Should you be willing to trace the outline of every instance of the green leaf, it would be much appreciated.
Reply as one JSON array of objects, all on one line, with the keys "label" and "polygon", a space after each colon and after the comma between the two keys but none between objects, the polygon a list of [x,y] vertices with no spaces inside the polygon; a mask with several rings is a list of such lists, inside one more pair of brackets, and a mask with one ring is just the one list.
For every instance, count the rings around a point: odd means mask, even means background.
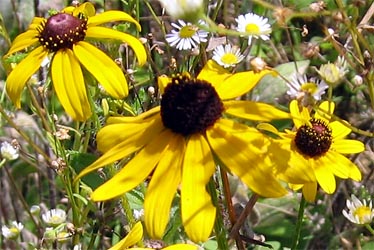
[{"label": "green leaf", "polygon": [[274,77],[270,75],[265,76],[261,80],[252,91],[252,95],[253,99],[268,103],[274,103],[278,99],[283,96],[288,89],[286,80],[285,81],[282,77],[288,80],[291,80],[295,75],[300,74],[304,74],[306,70],[309,66],[310,62],[309,60],[303,60],[305,61],[291,62],[279,65],[274,68],[281,76]]},{"label": "green leaf", "polygon": [[[70,152],[70,164],[74,170],[78,173],[95,161],[98,157],[92,154],[75,152]],[[99,186],[104,183],[104,180],[101,178],[99,176],[96,172],[92,172],[83,177],[82,176],[82,181],[86,183],[87,185],[93,189],[95,189]]]}]

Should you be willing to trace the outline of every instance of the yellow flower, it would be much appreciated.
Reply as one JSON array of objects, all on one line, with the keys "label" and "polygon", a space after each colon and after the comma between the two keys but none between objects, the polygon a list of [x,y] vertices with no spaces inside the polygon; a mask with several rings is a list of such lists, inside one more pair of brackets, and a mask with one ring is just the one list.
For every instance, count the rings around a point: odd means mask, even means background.
[{"label": "yellow flower", "polygon": [[[129,249],[146,250],[150,250],[153,248],[143,248],[131,247],[141,240],[142,240],[143,234],[143,228],[141,222],[137,222],[128,234],[119,242],[115,245],[110,248],[109,250],[120,250]],[[198,250],[197,246],[188,244],[175,244],[161,249],[165,250]]]},{"label": "yellow flower", "polygon": [[210,195],[206,192],[206,185],[215,171],[217,158],[255,192],[266,197],[278,197],[284,195],[286,191],[273,176],[265,155],[267,151],[267,140],[259,131],[224,117],[223,114],[245,119],[268,121],[275,119],[291,118],[289,114],[279,110],[270,105],[251,101],[229,100],[249,92],[263,76],[272,72],[268,70],[257,73],[251,71],[232,74],[210,59],[196,79],[184,74],[171,79],[165,76],[158,79],[162,94],[161,107],[156,107],[136,117],[117,117],[109,118],[105,127],[99,131],[97,137],[98,149],[105,154],[80,173],[78,178],[92,171],[139,151],[120,172],[93,192],[91,198],[95,201],[107,200],[131,190],[142,182],[153,172],[146,194],[144,206],[146,228],[153,238],[161,238],[169,219],[169,211],[177,188],[181,183],[181,206],[182,220],[186,233],[195,242],[206,241],[210,234],[215,220],[216,209],[212,204]]},{"label": "yellow flower", "polygon": [[[364,151],[364,144],[360,141],[348,139],[343,139],[352,131],[340,122],[331,120],[331,116],[336,105],[332,102],[322,102],[315,114],[311,116],[307,108],[303,107],[299,109],[298,102],[295,100],[290,103],[290,111],[297,131],[288,131],[279,134],[282,138],[276,141],[278,147],[272,148],[274,160],[277,164],[281,166],[278,170],[279,178],[297,185],[290,185],[294,189],[302,188],[304,197],[309,201],[314,201],[317,190],[317,184],[328,194],[334,193],[336,188],[335,176],[344,179],[350,178],[356,181],[361,181],[361,173],[357,166],[341,154],[347,154],[358,153]],[[282,165],[288,166],[282,169]],[[310,180],[305,182],[306,177]]]},{"label": "yellow flower", "polygon": [[105,89],[107,93],[116,98],[122,98],[128,95],[128,87],[123,72],[106,54],[84,40],[88,38],[109,39],[117,39],[127,43],[133,48],[140,64],[144,64],[146,60],[146,52],[140,41],[131,35],[98,25],[113,21],[127,21],[135,24],[138,30],[142,29],[137,21],[127,14],[120,11],[108,11],[95,15],[94,6],[90,3],[84,3],[76,8],[69,7],[47,19],[35,16],[27,31],[17,36],[5,57],[33,46],[33,50],[16,67],[9,75],[7,79],[6,89],[9,96],[18,108],[21,106],[20,97],[27,80],[38,70],[41,64],[49,54],[53,54],[51,65],[51,75],[55,91],[62,105],[66,111],[73,119],[82,121],[88,119],[92,113],[87,96],[87,92],[82,71],[81,65],[91,73]]}]

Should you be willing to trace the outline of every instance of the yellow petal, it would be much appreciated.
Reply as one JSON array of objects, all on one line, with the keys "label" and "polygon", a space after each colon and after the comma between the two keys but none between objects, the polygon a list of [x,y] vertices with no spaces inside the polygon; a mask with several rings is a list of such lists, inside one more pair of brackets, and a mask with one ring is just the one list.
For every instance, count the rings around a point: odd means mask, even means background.
[{"label": "yellow petal", "polygon": [[122,117],[109,117],[107,121],[107,124],[118,123],[141,123],[148,119],[153,119],[155,115],[156,116],[159,116],[160,110],[160,106],[157,106],[149,110],[134,117],[120,116]]},{"label": "yellow petal", "polygon": [[125,98],[128,94],[128,87],[127,82],[122,71],[119,66],[115,64],[113,60],[106,55],[105,53],[98,49],[94,46],[86,42],[81,41],[74,45],[73,48],[74,53],[78,59],[83,65],[98,81],[103,87],[108,94],[118,99]]},{"label": "yellow petal", "polygon": [[[332,163],[329,167],[333,168],[333,173],[340,177],[341,178],[350,178],[356,181],[360,181],[362,177],[359,168],[352,162],[347,158],[339,153],[329,151],[331,152],[327,153],[330,155],[330,159]],[[344,175],[343,173],[341,177],[337,174],[336,174],[339,170],[340,172],[344,171]]]},{"label": "yellow petal", "polygon": [[13,42],[12,41],[12,45],[10,49],[4,57],[6,57],[14,53],[25,49],[33,45],[38,42],[38,38],[37,37],[39,33],[35,30],[27,30],[27,31],[17,36]]},{"label": "yellow petal", "polygon": [[363,152],[365,149],[365,145],[361,142],[357,140],[341,139],[337,140],[334,140],[332,145],[331,148],[335,151],[342,154],[350,154]]},{"label": "yellow petal", "polygon": [[17,108],[21,107],[20,99],[22,91],[28,79],[39,69],[42,62],[44,60],[48,53],[43,47],[38,47],[30,53],[25,59],[23,59],[9,75],[6,81],[6,89],[7,93]]},{"label": "yellow petal", "polygon": [[315,175],[313,170],[309,164],[308,160],[296,150],[290,139],[281,139],[279,140],[272,140],[272,142],[269,146],[269,154],[274,164],[274,169],[276,176],[280,179],[289,183],[298,184],[302,184],[308,182],[312,182],[316,181]]},{"label": "yellow petal", "polygon": [[224,112],[231,115],[245,119],[260,121],[270,121],[276,119],[286,119],[291,118],[290,114],[280,110],[271,105],[268,104],[249,101],[241,101],[234,100],[230,101],[225,101],[224,104],[225,110]]},{"label": "yellow petal", "polygon": [[142,239],[143,235],[143,228],[141,222],[137,222],[128,234],[119,242],[115,245],[110,248],[109,250],[120,250],[125,249],[129,247],[134,245]]},{"label": "yellow petal", "polygon": [[165,75],[161,75],[157,80],[158,80],[158,85],[160,94],[162,95],[164,93],[164,89],[165,89],[167,85],[171,83],[171,78]]},{"label": "yellow petal", "polygon": [[90,20],[89,16],[90,17],[94,16],[96,13],[96,12],[95,8],[93,4],[89,2],[86,2],[78,6],[73,9],[72,15],[77,17],[78,16],[83,13],[84,17],[89,18],[88,20]]},{"label": "yellow petal", "polygon": [[199,249],[198,246],[196,246],[188,244],[174,244],[176,245],[169,246],[162,249],[163,250],[195,250]]},{"label": "yellow petal", "polygon": [[128,44],[134,51],[137,57],[139,65],[144,65],[147,60],[147,55],[144,47],[140,40],[131,35],[112,29],[103,27],[89,27],[86,33],[86,37],[104,39],[116,39]]},{"label": "yellow petal", "polygon": [[238,127],[238,124],[230,120],[219,119],[211,129],[207,130],[207,135],[209,143],[220,160],[224,163],[226,167],[236,175],[250,188],[255,192],[266,197],[279,197],[285,195],[287,192],[280,184],[272,173],[272,167],[266,153],[268,149],[265,144],[263,135],[258,131],[249,128],[246,130],[241,129],[236,133],[232,133],[233,128]]},{"label": "yellow petal", "polygon": [[57,51],[54,56],[52,61],[51,72],[53,84],[56,93],[61,103],[65,110],[74,120],[83,121],[87,120],[91,115],[91,110],[90,105],[88,99],[82,71],[79,63],[73,53],[70,49],[66,49]]},{"label": "yellow petal", "polygon": [[185,143],[185,139],[180,135],[170,132],[167,136],[171,137],[170,141],[152,176],[151,181],[147,189],[144,205],[145,219],[145,224],[148,232],[151,238],[156,238],[161,239],[164,233],[169,220],[171,206],[178,186],[180,184],[182,172],[182,165]]},{"label": "yellow petal", "polygon": [[313,166],[318,183],[321,187],[326,193],[331,194],[335,192],[336,186],[335,178],[329,167],[328,167],[330,163],[326,158],[322,157],[318,160],[320,161],[315,161]]},{"label": "yellow petal", "polygon": [[106,129],[102,132],[99,131],[98,140],[98,148],[106,152],[102,156],[93,163],[80,172],[78,176],[75,179],[75,181],[83,176],[104,166],[110,164],[131,154],[137,151],[152,140],[158,135],[159,130],[152,130],[153,126],[145,126],[144,129],[148,132],[144,134],[140,132],[135,134],[128,139],[122,141],[115,145],[112,144],[105,141],[106,138],[111,139],[116,133],[121,135],[122,131],[114,130],[110,133],[110,129]]},{"label": "yellow petal", "polygon": [[128,147],[134,148],[129,154],[135,151],[140,148],[158,134],[164,129],[160,116],[150,118],[141,123],[140,122],[134,123],[123,123],[109,124],[98,131],[97,138],[98,150],[101,152],[106,152],[120,143],[125,142],[125,140],[127,145],[125,148],[127,151]]},{"label": "yellow petal", "polygon": [[213,78],[208,82],[215,84],[216,81],[220,83],[219,85],[215,85],[215,88],[221,99],[226,100],[235,98],[243,95],[250,91],[254,87],[255,87],[260,80],[266,75],[275,72],[268,70],[263,70],[257,73],[253,71],[247,71],[233,74],[225,79],[223,83],[219,79]]},{"label": "yellow petal", "polygon": [[136,25],[138,31],[141,31],[141,27],[139,23],[132,17],[126,13],[121,11],[111,10],[110,11],[106,11],[95,16],[90,17],[87,24],[89,29],[90,27],[110,22],[121,21],[130,22]]},{"label": "yellow petal", "polygon": [[317,192],[317,182],[310,182],[312,183],[307,183],[304,185],[302,190],[304,198],[309,202],[314,202]]},{"label": "yellow petal", "polygon": [[208,144],[203,136],[198,134],[194,134],[189,138],[186,149],[185,156],[183,163],[181,201],[182,219],[185,230],[190,239],[195,242],[203,242],[207,240],[212,231],[216,214],[216,208],[213,206],[210,195],[206,192],[206,186],[215,170],[215,163]]},{"label": "yellow petal", "polygon": [[95,201],[102,201],[110,199],[125,193],[137,186],[146,179],[157,164],[164,153],[164,149],[166,148],[169,143],[170,139],[170,130],[166,130],[161,133],[153,140],[147,145],[128,163],[112,178],[96,189],[91,195],[91,199]]},{"label": "yellow petal", "polygon": [[335,107],[335,106],[334,102],[324,101],[319,106],[314,116],[316,119],[320,119],[326,122],[326,123],[330,123],[329,122],[331,118],[331,114],[333,114]]},{"label": "yellow petal", "polygon": [[344,125],[340,122],[339,121],[335,121],[328,124],[332,131],[332,134],[333,140],[343,139],[345,137],[350,133],[351,133],[351,129]]},{"label": "yellow petal", "polygon": [[276,73],[268,70],[264,70],[258,73],[251,71],[242,72],[233,74],[228,71],[222,67],[212,60],[209,60],[204,66],[197,78],[201,80],[204,80],[212,84],[215,88],[221,99],[231,99],[235,98],[244,94],[253,88],[261,79],[264,75],[271,73]]},{"label": "yellow petal", "polygon": [[300,109],[299,105],[296,99],[290,102],[290,112],[293,119],[293,121],[297,129],[303,125],[308,124],[311,118],[310,117],[309,110],[308,112],[307,108],[303,107]]}]

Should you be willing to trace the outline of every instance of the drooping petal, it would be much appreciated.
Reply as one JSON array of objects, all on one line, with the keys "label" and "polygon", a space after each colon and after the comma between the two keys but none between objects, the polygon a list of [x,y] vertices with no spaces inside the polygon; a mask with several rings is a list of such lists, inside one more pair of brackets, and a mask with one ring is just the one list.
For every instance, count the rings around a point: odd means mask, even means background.
[{"label": "drooping petal", "polygon": [[332,172],[328,166],[329,162],[326,157],[322,157],[317,160],[313,161],[312,159],[309,163],[313,166],[318,183],[321,187],[326,193],[331,194],[335,192],[336,187],[336,183],[335,178]]},{"label": "drooping petal", "polygon": [[[108,139],[112,138],[113,134],[106,129],[101,134],[99,130],[98,142],[100,150],[105,152],[102,156],[93,163],[81,171],[75,179],[76,180],[87,174],[100,168],[103,166],[110,164],[131,154],[137,151],[151,141],[159,134],[157,130],[153,130],[151,129],[157,127],[157,122],[154,127],[149,124],[143,128],[148,132],[144,134],[140,132],[128,139],[121,142],[116,145],[114,145],[109,142],[104,142],[106,138],[102,136],[108,136]],[[112,132],[118,132],[119,135],[122,131],[115,130]]]},{"label": "drooping petal", "polygon": [[182,164],[185,145],[185,139],[180,135],[170,132],[167,136],[171,137],[170,141],[152,176],[151,181],[147,189],[144,205],[145,223],[147,231],[151,237],[161,239],[164,233],[169,220],[170,212],[172,201],[175,196],[176,190],[181,181],[182,169]]},{"label": "drooping petal", "polygon": [[157,106],[145,112],[133,117],[129,116],[113,117],[109,117],[107,121],[106,122],[107,124],[120,123],[141,123],[148,119],[151,119],[155,117],[153,116],[159,115],[160,111],[160,106]]},{"label": "drooping petal", "polygon": [[[361,173],[358,167],[347,158],[344,156],[338,153],[331,151],[327,153],[331,155],[331,161],[335,164],[329,165],[334,168],[334,174],[336,173],[335,171],[345,171],[345,175],[346,177],[345,178],[350,178],[356,181],[360,181],[362,177]],[[344,178],[344,177],[340,177],[343,178]]]},{"label": "drooping petal", "polygon": [[110,199],[125,193],[139,185],[151,172],[157,164],[164,153],[165,149],[169,143],[170,139],[171,139],[169,130],[166,130],[161,133],[148,144],[113,177],[102,185],[97,188],[91,195],[91,199],[95,201],[102,201]]},{"label": "drooping petal", "polygon": [[163,248],[163,250],[195,250],[199,249],[198,246],[196,246],[188,244],[177,244]]},{"label": "drooping petal", "polygon": [[316,119],[320,119],[326,122],[326,123],[330,123],[329,122],[331,118],[331,114],[333,114],[335,108],[335,104],[334,102],[324,101],[319,106],[314,116]]},{"label": "drooping petal", "polygon": [[299,105],[297,100],[293,100],[290,104],[290,112],[293,119],[293,121],[297,129],[303,125],[308,124],[311,118],[310,117],[309,110],[308,112],[307,108],[303,107],[300,109]]},{"label": "drooping petal", "polygon": [[[330,169],[333,174],[338,177],[343,179],[347,179],[349,177],[350,171],[350,166],[352,163],[348,165],[344,164],[340,164],[342,163],[338,161],[342,159],[340,157],[341,155],[340,154],[332,151],[328,151],[323,157],[325,158],[324,161],[325,165],[326,163],[325,167]],[[343,160],[345,164],[347,162]],[[345,158],[344,155],[343,158]]]},{"label": "drooping petal", "polygon": [[143,228],[141,222],[137,222],[128,234],[119,242],[115,245],[110,248],[109,250],[121,250],[125,249],[134,245],[142,239],[143,235]]},{"label": "drooping petal", "polygon": [[255,102],[251,101],[244,101],[232,100],[230,101],[225,101],[224,104],[225,109],[225,113],[238,117],[245,119],[260,121],[270,121],[276,119],[287,119],[291,118],[290,114],[278,109],[273,106],[268,104]]},{"label": "drooping petal", "polygon": [[[214,61],[212,60],[208,60],[208,61],[204,66],[197,77],[197,79],[204,80],[211,83],[215,88],[222,84],[225,80],[227,78],[231,76],[232,74],[227,70],[219,65]],[[214,79],[214,81],[211,80]]]},{"label": "drooping petal", "polygon": [[329,123],[329,127],[331,128],[332,132],[332,136],[334,140],[345,138],[350,132],[351,134],[351,129],[341,123],[342,122],[336,121],[332,121],[334,122]]},{"label": "drooping petal", "polygon": [[103,52],[87,42],[82,41],[75,44],[73,48],[74,53],[78,59],[83,65],[98,81],[103,87],[108,94],[118,99],[125,98],[128,94],[128,87],[126,79],[124,75],[119,66],[115,64],[113,60],[110,58]]},{"label": "drooping petal", "polygon": [[282,187],[273,174],[267,153],[267,148],[264,141],[264,137],[260,132],[256,130],[230,120],[219,119],[211,129],[207,130],[207,135],[209,143],[219,158],[225,165],[226,167],[236,175],[250,188],[255,192],[266,197],[279,197],[284,195],[288,192]]},{"label": "drooping petal", "polygon": [[7,93],[17,108],[21,107],[20,99],[22,91],[28,79],[39,69],[42,62],[44,60],[48,53],[43,47],[38,47],[30,53],[26,58],[21,61],[9,75],[6,81],[6,89]]},{"label": "drooping petal", "polygon": [[25,49],[33,45],[38,42],[38,32],[35,30],[27,30],[27,31],[18,35],[12,43],[12,45],[10,49],[4,57],[6,57],[17,52]]},{"label": "drooping petal", "polygon": [[317,192],[317,182],[310,182],[312,183],[308,183],[304,184],[302,191],[304,198],[309,202],[314,202]]},{"label": "drooping petal", "polygon": [[147,55],[144,47],[140,40],[131,35],[112,29],[103,27],[92,27],[88,28],[86,33],[86,37],[105,39],[116,39],[128,44],[134,51],[137,57],[139,65],[144,65],[147,60]]},{"label": "drooping petal", "polygon": [[189,138],[186,149],[183,163],[182,178],[181,203],[182,220],[186,232],[190,239],[196,242],[205,242],[211,234],[215,219],[216,213],[216,208],[213,206],[210,195],[206,192],[206,186],[215,170],[215,163],[208,144],[203,136],[199,134],[194,134]]},{"label": "drooping petal", "polygon": [[150,141],[155,136],[161,132],[164,128],[160,117],[156,116],[146,120],[142,122],[126,123],[122,123],[108,124],[98,131],[97,138],[98,150],[101,152],[106,152],[120,143],[125,142],[129,145],[123,150],[127,150],[128,147],[132,147],[137,148],[142,147],[144,142]]},{"label": "drooping petal", "polygon": [[332,145],[331,148],[335,151],[342,154],[350,154],[363,152],[365,150],[365,146],[362,142],[357,140],[343,139],[336,139],[338,140],[334,140]]},{"label": "drooping petal", "polygon": [[87,24],[88,28],[110,22],[121,21],[129,22],[135,24],[139,32],[140,30],[141,32],[141,27],[139,23],[132,17],[126,13],[121,11],[111,10],[109,10],[94,16],[90,17]]},{"label": "drooping petal", "polygon": [[70,49],[66,49],[57,51],[54,56],[52,61],[51,72],[53,83],[54,88],[57,95],[61,103],[65,110],[74,120],[83,121],[88,119],[91,115],[91,110],[87,95],[86,89],[83,76],[80,65],[73,53]]}]

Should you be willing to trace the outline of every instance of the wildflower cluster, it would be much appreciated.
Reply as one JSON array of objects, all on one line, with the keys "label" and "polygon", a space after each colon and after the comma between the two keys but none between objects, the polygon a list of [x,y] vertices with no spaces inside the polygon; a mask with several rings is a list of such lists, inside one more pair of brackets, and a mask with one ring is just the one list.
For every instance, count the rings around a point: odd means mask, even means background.
[{"label": "wildflower cluster", "polygon": [[[185,0],[161,1],[130,1],[114,10],[98,3],[74,1],[71,6],[64,6],[42,17],[34,16],[26,30],[11,41],[5,27],[0,27],[1,34],[9,40],[9,47],[2,58],[7,71],[0,99],[1,146],[0,179],[5,194],[0,203],[1,211],[15,210],[14,216],[0,215],[3,237],[0,241],[0,248],[10,248],[26,242],[33,248],[82,249],[166,249],[170,250],[215,249],[245,249],[258,245],[271,247],[258,232],[273,240],[270,228],[297,223],[294,234],[283,235],[282,247],[296,249],[300,246],[314,248],[313,242],[301,242],[301,237],[303,222],[319,218],[317,211],[333,211],[328,206],[344,194],[352,193],[362,180],[370,179],[367,169],[368,159],[360,160],[367,147],[362,138],[374,137],[374,133],[351,117],[353,100],[347,99],[356,95],[369,101],[354,99],[359,107],[368,107],[374,103],[372,70],[374,64],[368,53],[354,55],[349,41],[354,40],[353,49],[372,48],[358,34],[365,35],[361,28],[349,37],[343,47],[336,32],[318,33],[312,38],[306,24],[293,30],[295,17],[310,18],[332,15],[321,1],[310,5],[307,13],[255,0],[250,12],[242,3]],[[346,202],[347,210],[339,210],[350,222],[362,225],[374,236],[371,226],[374,215],[371,199],[361,201],[353,194]],[[276,212],[283,221],[269,227],[258,214],[272,214],[265,208],[280,206],[285,206]],[[296,211],[296,203],[300,204],[297,220],[289,215]],[[315,231],[324,229],[327,215]],[[298,38],[307,40],[307,52]],[[353,117],[370,116],[371,110]],[[254,224],[248,225],[249,212]],[[338,4],[339,14],[344,8]]]}]

